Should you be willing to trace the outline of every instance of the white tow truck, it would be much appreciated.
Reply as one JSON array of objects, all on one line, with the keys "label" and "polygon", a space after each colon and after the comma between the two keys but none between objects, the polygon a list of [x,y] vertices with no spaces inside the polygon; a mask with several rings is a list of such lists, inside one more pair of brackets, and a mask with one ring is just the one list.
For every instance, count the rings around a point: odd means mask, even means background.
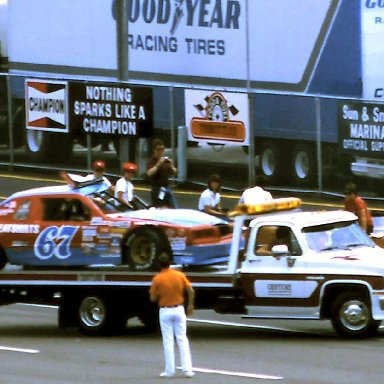
[{"label": "white tow truck", "polygon": [[[374,244],[358,225],[356,216],[346,211],[330,211],[304,212],[298,209],[301,200],[294,198],[286,198],[255,206],[239,205],[234,215],[234,236],[228,263],[196,270],[184,269],[196,292],[196,309],[212,309],[219,313],[230,313],[252,318],[307,319],[331,319],[334,329],[340,336],[354,338],[374,335],[384,317],[384,250]],[[77,326],[87,334],[123,330],[129,318],[138,316],[146,326],[153,328],[157,323],[157,309],[149,302],[148,291],[155,272],[133,272],[127,267],[100,267],[49,269],[24,269],[8,266],[0,274],[0,301],[2,305],[18,302],[36,302],[59,305],[59,323],[60,327]],[[285,235],[284,241],[277,236],[282,231]]]}]

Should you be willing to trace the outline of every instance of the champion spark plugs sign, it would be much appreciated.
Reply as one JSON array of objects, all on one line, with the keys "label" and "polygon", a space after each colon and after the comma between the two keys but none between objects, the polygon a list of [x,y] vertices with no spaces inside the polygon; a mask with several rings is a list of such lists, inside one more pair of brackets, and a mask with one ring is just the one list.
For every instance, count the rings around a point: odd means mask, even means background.
[{"label": "champion spark plugs sign", "polygon": [[148,137],[152,136],[153,130],[152,93],[152,89],[144,87],[132,87],[120,84],[100,83],[89,83],[71,82],[70,87],[69,107],[71,125],[78,133],[95,134],[104,134],[108,135]]},{"label": "champion spark plugs sign", "polygon": [[66,133],[71,132],[72,134],[83,135],[87,134],[99,135],[150,137],[153,133],[153,112],[152,89],[145,87],[131,87],[123,84],[67,82],[43,80],[26,80],[25,84],[26,96],[26,125],[27,129]]},{"label": "champion spark plugs sign", "polygon": [[185,97],[186,125],[188,128],[188,141],[207,142],[216,144],[249,145],[249,106],[247,94],[201,90],[185,90]]},{"label": "champion spark plugs sign", "polygon": [[43,80],[33,80],[27,79],[25,82],[25,89],[26,95],[25,99],[26,107],[26,128],[36,130],[56,132],[68,132],[67,115],[67,82]]}]

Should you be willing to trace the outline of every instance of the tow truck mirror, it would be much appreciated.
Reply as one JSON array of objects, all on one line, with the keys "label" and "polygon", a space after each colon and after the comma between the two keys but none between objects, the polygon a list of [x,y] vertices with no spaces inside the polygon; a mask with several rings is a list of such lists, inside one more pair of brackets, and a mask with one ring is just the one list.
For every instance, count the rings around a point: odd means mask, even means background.
[{"label": "tow truck mirror", "polygon": [[287,245],[283,244],[279,244],[272,247],[271,250],[273,254],[273,255],[280,256],[287,255],[289,254],[289,250]]}]

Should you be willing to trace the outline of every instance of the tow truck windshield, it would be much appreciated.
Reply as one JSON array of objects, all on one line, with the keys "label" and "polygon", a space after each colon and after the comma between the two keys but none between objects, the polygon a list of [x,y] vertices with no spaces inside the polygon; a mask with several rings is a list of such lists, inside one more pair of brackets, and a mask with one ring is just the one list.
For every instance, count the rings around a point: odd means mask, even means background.
[{"label": "tow truck windshield", "polygon": [[302,230],[309,248],[317,252],[324,252],[338,249],[347,250],[361,246],[374,247],[375,245],[371,239],[366,234],[356,222],[343,222],[339,223],[335,223],[318,226],[307,227]]}]

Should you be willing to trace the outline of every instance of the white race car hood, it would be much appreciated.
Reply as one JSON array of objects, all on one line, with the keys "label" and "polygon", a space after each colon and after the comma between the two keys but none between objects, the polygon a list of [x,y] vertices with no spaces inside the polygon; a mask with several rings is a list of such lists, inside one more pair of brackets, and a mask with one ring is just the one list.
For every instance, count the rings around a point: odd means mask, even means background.
[{"label": "white race car hood", "polygon": [[140,210],[111,214],[107,216],[118,218],[126,217],[127,218],[161,222],[173,224],[186,227],[192,227],[198,225],[211,225],[211,226],[223,224],[227,224],[227,221],[199,211],[191,209],[150,209],[146,210]]}]

